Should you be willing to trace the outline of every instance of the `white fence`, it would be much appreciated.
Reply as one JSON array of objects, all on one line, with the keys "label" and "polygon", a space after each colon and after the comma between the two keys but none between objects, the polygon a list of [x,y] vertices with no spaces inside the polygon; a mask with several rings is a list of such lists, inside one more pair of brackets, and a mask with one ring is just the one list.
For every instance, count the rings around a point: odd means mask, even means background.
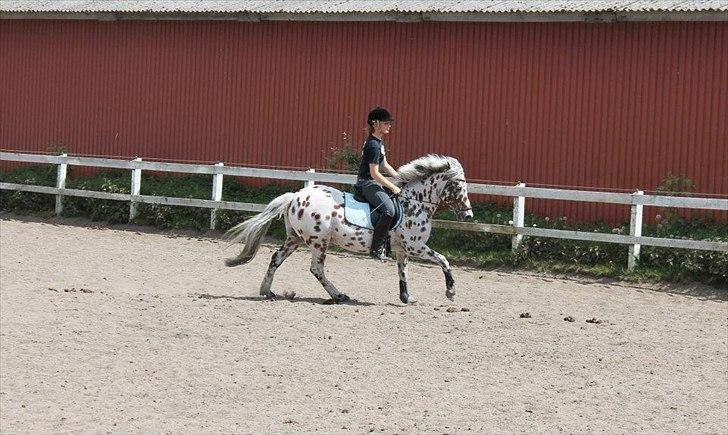
[{"label": "white fence", "polygon": [[[68,156],[64,154],[58,156],[0,152],[0,160],[58,165],[56,187],[0,182],[0,189],[49,194],[56,195],[56,213],[61,214],[63,207],[63,196],[73,196],[124,201],[130,201],[130,221],[136,216],[138,204],[142,203],[211,208],[210,229],[216,228],[216,210],[263,211],[265,204],[222,201],[223,176],[250,177],[302,181],[309,185],[317,182],[347,184],[355,184],[356,175],[317,172],[313,169],[300,171],[239,167],[227,167],[222,163],[211,165],[150,162],[141,159],[125,160]],[[512,186],[469,183],[469,193],[514,197],[513,225],[505,225],[435,220],[434,227],[468,231],[498,233],[512,236],[512,246],[514,250],[518,249],[524,236],[532,236],[623,244],[628,245],[628,268],[633,270],[639,258],[641,245],[728,252],[728,243],[712,241],[645,237],[641,236],[643,211],[643,206],[672,207],[728,211],[728,199],[644,195],[641,190],[632,194],[529,187],[522,183]],[[524,226],[526,198],[536,198],[631,205],[630,235],[586,232],[529,227]],[[213,175],[213,185],[210,200],[140,195],[141,170]],[[65,188],[67,165],[86,166],[100,168],[126,169],[131,171],[131,194],[124,194]]]}]

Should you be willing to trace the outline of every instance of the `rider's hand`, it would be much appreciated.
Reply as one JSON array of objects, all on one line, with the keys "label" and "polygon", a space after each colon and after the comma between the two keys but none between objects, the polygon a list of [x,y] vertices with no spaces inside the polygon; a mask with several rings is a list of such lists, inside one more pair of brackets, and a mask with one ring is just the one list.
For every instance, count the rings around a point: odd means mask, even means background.
[{"label": "rider's hand", "polygon": [[401,189],[399,187],[395,186],[394,185],[394,189],[392,189],[392,192],[395,196],[400,194],[401,193]]}]

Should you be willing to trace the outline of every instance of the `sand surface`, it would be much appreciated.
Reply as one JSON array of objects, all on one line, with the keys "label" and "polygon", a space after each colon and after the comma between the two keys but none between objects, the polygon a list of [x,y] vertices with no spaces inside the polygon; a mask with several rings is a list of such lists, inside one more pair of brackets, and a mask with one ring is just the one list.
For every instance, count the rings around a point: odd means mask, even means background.
[{"label": "sand surface", "polygon": [[[137,432],[212,433],[229,432],[419,432],[442,433],[510,432],[635,432],[728,433],[728,290],[697,286],[657,286],[540,276],[521,272],[454,269],[458,294],[454,304],[445,299],[444,277],[439,267],[410,263],[410,289],[420,304],[406,307],[399,302],[396,263],[380,265],[366,258],[340,254],[328,255],[328,278],[357,302],[343,305],[324,305],[327,295],[309,271],[309,252],[295,252],[279,269],[273,285],[274,292],[296,291],[294,301],[262,301],[256,295],[274,247],[266,244],[250,264],[227,269],[222,262],[238,250],[213,237],[168,234],[140,227],[96,227],[84,221],[61,219],[42,220],[0,214],[0,433]],[[595,317],[603,323],[586,323]]]}]

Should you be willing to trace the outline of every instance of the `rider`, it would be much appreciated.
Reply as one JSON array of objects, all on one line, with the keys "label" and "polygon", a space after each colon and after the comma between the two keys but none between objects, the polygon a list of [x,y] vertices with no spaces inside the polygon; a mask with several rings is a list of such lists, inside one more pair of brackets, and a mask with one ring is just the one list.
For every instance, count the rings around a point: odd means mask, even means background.
[{"label": "rider", "polygon": [[362,148],[362,159],[359,170],[356,188],[366,199],[372,207],[380,212],[380,217],[374,229],[372,244],[370,250],[370,256],[380,260],[386,260],[384,246],[391,222],[395,214],[395,207],[390,195],[394,196],[400,194],[400,188],[381,175],[380,168],[393,177],[397,177],[399,173],[387,162],[383,137],[389,133],[393,120],[389,112],[385,108],[377,107],[368,114],[367,120],[369,135]]}]

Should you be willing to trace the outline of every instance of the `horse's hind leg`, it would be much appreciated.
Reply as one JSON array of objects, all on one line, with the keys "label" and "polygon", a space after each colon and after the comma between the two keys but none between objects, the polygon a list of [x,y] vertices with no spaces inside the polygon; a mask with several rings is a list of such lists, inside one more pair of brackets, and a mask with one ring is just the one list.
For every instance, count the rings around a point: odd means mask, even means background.
[{"label": "horse's hind leg", "polygon": [[326,255],[326,246],[321,247],[317,244],[311,247],[312,259],[310,271],[317,278],[324,288],[335,302],[344,302],[350,299],[347,295],[340,293],[332,283],[325,277],[324,266]]},{"label": "horse's hind leg", "polygon": [[289,235],[284,243],[272,256],[270,264],[260,288],[260,294],[270,299],[274,299],[276,296],[270,290],[275,273],[277,269],[285,260],[289,256],[298,248],[301,242],[301,239],[294,235]]}]

